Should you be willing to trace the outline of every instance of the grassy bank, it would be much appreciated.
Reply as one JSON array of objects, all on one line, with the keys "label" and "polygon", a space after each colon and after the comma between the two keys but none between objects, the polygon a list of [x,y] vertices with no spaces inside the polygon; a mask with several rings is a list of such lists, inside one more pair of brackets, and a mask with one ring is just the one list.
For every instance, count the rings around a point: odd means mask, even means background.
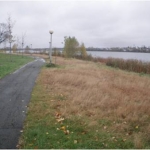
[{"label": "grassy bank", "polygon": [[11,55],[11,56],[10,58],[10,54],[4,54],[0,53],[0,78],[1,78],[10,73],[14,71],[23,65],[33,60],[32,58],[25,56],[22,58],[22,56],[15,55]]},{"label": "grassy bank", "polygon": [[107,148],[150,148],[150,102],[150,78],[145,76],[140,76],[137,74],[109,68],[102,64],[88,61],[83,61],[75,59],[71,59],[57,58],[57,62],[58,66],[55,68],[44,67],[41,72],[37,80],[37,82],[32,94],[31,102],[28,108],[28,112],[21,138],[20,137],[18,148],[25,148],[23,149],[33,148],[50,149],[55,148],[59,149],[68,148],[85,148]]}]

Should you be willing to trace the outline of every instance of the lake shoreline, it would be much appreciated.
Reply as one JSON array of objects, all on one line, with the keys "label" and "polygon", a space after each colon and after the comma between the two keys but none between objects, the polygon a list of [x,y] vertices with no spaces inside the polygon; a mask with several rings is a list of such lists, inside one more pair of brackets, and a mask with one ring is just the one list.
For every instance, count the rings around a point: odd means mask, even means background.
[{"label": "lake shoreline", "polygon": [[126,60],[129,59],[134,59],[142,61],[150,62],[150,53],[146,53],[134,52],[116,52],[100,51],[87,51],[88,55],[92,55],[90,56],[95,57],[110,58],[108,57],[117,58],[121,58]]},{"label": "lake shoreline", "polygon": [[106,50],[108,51],[100,50],[87,50],[85,51],[96,52],[120,52],[129,53],[127,52],[134,53],[150,53],[150,52],[146,52],[134,51],[112,51]]}]

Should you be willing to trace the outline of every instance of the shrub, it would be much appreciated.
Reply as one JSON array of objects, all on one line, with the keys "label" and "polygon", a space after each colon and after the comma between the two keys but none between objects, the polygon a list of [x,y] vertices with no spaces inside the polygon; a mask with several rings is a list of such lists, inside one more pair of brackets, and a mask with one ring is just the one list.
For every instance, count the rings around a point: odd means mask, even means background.
[{"label": "shrub", "polygon": [[117,68],[124,70],[132,71],[134,72],[141,73],[150,74],[150,62],[143,62],[139,60],[130,59],[126,60],[122,59],[110,58],[108,58],[106,62],[106,65],[109,66]]},{"label": "shrub", "polygon": [[52,63],[48,63],[47,65],[46,63],[46,67],[51,68],[57,67],[57,65]]}]

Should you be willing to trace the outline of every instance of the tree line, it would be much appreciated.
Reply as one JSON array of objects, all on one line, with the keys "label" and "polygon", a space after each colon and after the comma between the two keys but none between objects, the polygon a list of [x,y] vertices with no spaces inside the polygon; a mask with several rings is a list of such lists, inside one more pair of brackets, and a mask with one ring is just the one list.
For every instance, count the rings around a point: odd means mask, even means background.
[{"label": "tree line", "polygon": [[136,46],[130,47],[132,46],[129,46],[125,47],[117,47],[103,48],[99,48],[89,47],[88,46],[87,51],[107,51],[110,52],[108,51],[113,52],[137,52],[150,53],[150,47],[143,46],[139,47],[134,47]]}]

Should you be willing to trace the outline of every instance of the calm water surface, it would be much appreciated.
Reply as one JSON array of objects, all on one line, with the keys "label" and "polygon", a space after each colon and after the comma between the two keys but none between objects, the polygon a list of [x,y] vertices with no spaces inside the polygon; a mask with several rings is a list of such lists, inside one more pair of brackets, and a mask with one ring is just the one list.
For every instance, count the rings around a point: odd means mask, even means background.
[{"label": "calm water surface", "polygon": [[115,58],[132,59],[135,59],[145,61],[149,61],[150,63],[150,53],[140,53],[126,52],[108,52],[94,51],[88,51],[88,54],[90,54],[94,57],[101,57],[106,58],[110,57]]}]

